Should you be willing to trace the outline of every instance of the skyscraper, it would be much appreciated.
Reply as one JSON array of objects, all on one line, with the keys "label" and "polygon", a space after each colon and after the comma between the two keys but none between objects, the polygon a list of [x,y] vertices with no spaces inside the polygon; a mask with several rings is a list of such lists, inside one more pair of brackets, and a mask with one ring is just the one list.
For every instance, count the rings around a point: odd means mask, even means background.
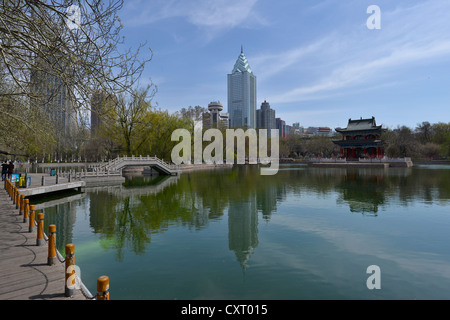
[{"label": "skyscraper", "polygon": [[265,129],[269,130],[268,132],[270,137],[270,131],[271,129],[275,129],[277,128],[276,123],[275,110],[271,108],[269,103],[265,100],[262,104],[260,110],[259,108],[256,112],[257,118],[257,128]]},{"label": "skyscraper", "polygon": [[116,96],[108,93],[102,90],[96,90],[91,97],[91,136],[95,136],[98,133],[103,121],[102,119],[106,117],[104,116],[114,117],[114,112],[112,111],[117,104],[118,100]]},{"label": "skyscraper", "polygon": [[241,52],[235,64],[231,74],[228,74],[228,111],[230,118],[230,128],[236,128],[241,127],[256,128],[256,77],[253,73],[241,46]]},{"label": "skyscraper", "polygon": [[63,65],[55,58],[63,54],[63,52],[58,52],[47,57],[37,56],[35,62],[35,66],[31,69],[30,80],[31,87],[34,95],[31,100],[32,105],[37,112],[43,112],[47,117],[55,131],[59,149],[71,146],[71,139],[77,126],[77,114],[74,103],[75,99],[72,91],[58,74],[62,70],[68,73],[73,72],[72,67]]}]

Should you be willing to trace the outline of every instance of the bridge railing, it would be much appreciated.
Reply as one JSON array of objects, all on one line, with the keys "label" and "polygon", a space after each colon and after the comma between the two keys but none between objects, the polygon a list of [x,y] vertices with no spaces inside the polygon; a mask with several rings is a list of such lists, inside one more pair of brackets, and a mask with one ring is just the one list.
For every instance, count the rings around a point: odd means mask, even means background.
[{"label": "bridge railing", "polygon": [[168,169],[169,171],[178,170],[179,167],[175,165],[158,158],[157,156],[153,157],[146,155],[148,156],[142,157],[144,156],[125,156],[116,158],[110,161],[106,164],[105,165],[101,165],[100,168],[104,169],[109,168],[115,168],[122,163],[128,161],[147,163],[149,162],[158,164],[164,168]]}]

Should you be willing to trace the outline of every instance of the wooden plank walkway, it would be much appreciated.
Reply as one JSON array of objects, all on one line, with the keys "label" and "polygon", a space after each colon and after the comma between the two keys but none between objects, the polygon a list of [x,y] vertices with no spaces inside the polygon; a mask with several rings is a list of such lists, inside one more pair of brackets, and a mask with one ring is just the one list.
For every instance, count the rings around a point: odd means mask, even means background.
[{"label": "wooden plank walkway", "polygon": [[64,263],[60,263],[59,259],[54,266],[47,266],[48,245],[36,246],[36,231],[30,233],[28,229],[28,224],[23,223],[23,215],[19,215],[19,210],[15,208],[9,196],[2,186],[0,189],[0,300],[87,300],[79,289],[73,297],[65,297],[64,292],[65,282]]}]

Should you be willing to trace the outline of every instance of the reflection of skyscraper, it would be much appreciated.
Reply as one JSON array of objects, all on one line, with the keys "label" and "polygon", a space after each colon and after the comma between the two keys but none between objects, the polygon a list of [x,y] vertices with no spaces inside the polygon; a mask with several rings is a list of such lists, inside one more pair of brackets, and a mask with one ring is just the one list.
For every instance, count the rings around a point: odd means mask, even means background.
[{"label": "reflection of skyscraper", "polygon": [[249,65],[248,61],[241,47],[241,53],[234,66],[232,73],[228,75],[228,110],[230,118],[230,128],[245,127],[256,128],[256,77],[253,73]]},{"label": "reflection of skyscraper", "polygon": [[228,213],[229,243],[229,249],[235,252],[236,257],[244,271],[247,266],[247,262],[258,244],[258,217],[256,205],[256,195],[251,195],[246,202],[241,202],[233,201],[230,205]]},{"label": "reflection of skyscraper", "polygon": [[277,202],[278,198],[281,198],[284,191],[281,186],[274,184],[268,184],[262,188],[257,190],[257,209],[261,211],[263,219],[267,221],[270,219],[272,212],[276,212],[277,208]]}]

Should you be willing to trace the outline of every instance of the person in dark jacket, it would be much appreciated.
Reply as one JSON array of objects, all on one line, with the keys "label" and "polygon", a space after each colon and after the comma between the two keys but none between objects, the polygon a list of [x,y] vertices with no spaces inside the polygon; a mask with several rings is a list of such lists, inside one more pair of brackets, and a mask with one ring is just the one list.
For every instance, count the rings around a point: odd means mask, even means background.
[{"label": "person in dark jacket", "polygon": [[7,162],[6,159],[3,164],[2,162],[1,168],[2,166],[1,176],[3,182],[6,178],[6,177],[8,170],[9,167]]},{"label": "person in dark jacket", "polygon": [[8,179],[11,180],[12,175],[14,171],[14,165],[12,161],[9,162],[8,171]]}]

